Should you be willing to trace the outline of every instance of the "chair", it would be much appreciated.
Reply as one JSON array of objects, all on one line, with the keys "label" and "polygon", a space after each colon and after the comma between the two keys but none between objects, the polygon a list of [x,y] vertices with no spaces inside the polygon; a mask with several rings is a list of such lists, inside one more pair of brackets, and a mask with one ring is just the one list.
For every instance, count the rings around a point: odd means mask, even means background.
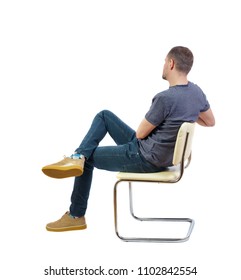
[{"label": "chair", "polygon": [[[117,175],[117,181],[114,186],[114,216],[115,230],[116,234],[120,239],[124,241],[137,242],[166,242],[170,243],[179,242],[183,242],[188,240],[192,232],[194,225],[194,220],[190,218],[155,218],[137,217],[134,213],[133,204],[133,200],[132,183],[144,182],[153,183],[177,183],[182,177],[184,173],[184,169],[188,166],[191,160],[191,151],[193,135],[194,133],[195,123],[184,122],[181,126],[178,132],[176,141],[175,146],[173,158],[173,166],[164,171],[160,172],[150,173],[135,173],[119,172]],[[171,238],[167,237],[125,237],[120,235],[119,232],[118,225],[117,192],[119,184],[123,182],[127,182],[129,186],[129,202],[130,212],[133,217],[139,221],[158,222],[171,222],[175,223],[175,225],[181,222],[186,224],[187,223],[189,224],[188,231],[184,237]]]}]

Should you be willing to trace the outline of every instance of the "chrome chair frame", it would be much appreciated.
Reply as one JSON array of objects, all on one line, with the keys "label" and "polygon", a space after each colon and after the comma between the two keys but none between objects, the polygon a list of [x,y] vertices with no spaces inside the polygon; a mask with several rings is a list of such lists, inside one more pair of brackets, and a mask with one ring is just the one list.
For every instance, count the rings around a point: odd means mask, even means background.
[{"label": "chrome chair frame", "polygon": [[[178,177],[174,178],[173,180],[165,181],[158,181],[138,179],[130,180],[132,179],[120,179],[115,183],[114,188],[114,216],[115,232],[118,237],[123,241],[130,242],[147,242],[170,243],[176,243],[188,241],[190,237],[193,230],[194,225],[195,221],[190,218],[166,218],[162,217],[158,218],[150,217],[139,217],[134,214],[133,201],[132,183],[135,182],[163,183],[176,183],[181,180],[184,173],[184,169],[190,164],[191,160],[191,151],[187,158],[185,159],[187,146],[189,138],[189,132],[186,132],[183,150],[181,158],[181,162],[176,167],[179,173]],[[185,223],[189,223],[189,227],[187,232],[184,237],[171,238],[165,237],[126,237],[119,234],[118,224],[117,201],[117,193],[118,185],[123,182],[127,182],[129,186],[129,205],[131,216],[135,219],[139,221],[148,222],[171,222],[178,223],[182,222]],[[187,161],[187,164],[184,163]]]}]

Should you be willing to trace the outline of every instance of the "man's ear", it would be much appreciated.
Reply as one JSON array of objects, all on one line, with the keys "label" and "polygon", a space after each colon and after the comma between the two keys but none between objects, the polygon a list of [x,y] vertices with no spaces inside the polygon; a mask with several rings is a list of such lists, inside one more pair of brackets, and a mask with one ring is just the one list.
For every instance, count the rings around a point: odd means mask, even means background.
[{"label": "man's ear", "polygon": [[170,59],[169,62],[169,66],[171,70],[173,70],[175,63],[173,59]]}]

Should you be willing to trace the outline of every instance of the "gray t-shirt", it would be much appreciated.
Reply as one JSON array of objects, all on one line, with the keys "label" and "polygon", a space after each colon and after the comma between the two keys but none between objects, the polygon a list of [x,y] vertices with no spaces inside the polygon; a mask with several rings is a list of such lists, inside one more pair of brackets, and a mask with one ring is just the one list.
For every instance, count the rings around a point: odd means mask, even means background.
[{"label": "gray t-shirt", "polygon": [[203,91],[198,86],[191,82],[186,85],[179,85],[171,87],[169,89],[159,93],[153,98],[151,107],[145,116],[146,120],[157,127],[144,139],[139,139],[140,152],[148,162],[158,167],[164,167],[171,166],[172,162],[175,143],[178,131],[183,122],[195,122],[198,118],[199,114],[209,109],[210,106]]}]

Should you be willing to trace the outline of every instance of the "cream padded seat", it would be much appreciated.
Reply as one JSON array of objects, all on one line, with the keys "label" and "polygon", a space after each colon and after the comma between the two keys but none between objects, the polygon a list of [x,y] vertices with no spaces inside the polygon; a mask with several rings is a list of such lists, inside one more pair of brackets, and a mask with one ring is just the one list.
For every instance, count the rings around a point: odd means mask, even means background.
[{"label": "cream padded seat", "polygon": [[[182,177],[184,173],[184,169],[188,166],[191,160],[192,142],[195,127],[195,123],[184,122],[181,126],[178,132],[173,156],[173,166],[168,168],[164,171],[152,173],[134,173],[120,172],[116,175],[118,180],[115,184],[114,189],[114,211],[115,231],[118,237],[124,241],[147,242],[180,242],[187,241],[190,236],[194,226],[194,220],[189,218],[143,218],[137,217],[134,213],[133,204],[132,183],[144,182],[157,183],[177,183]],[[118,223],[118,210],[117,203],[118,205],[117,193],[118,185],[123,182],[127,182],[129,186],[129,195],[130,211],[132,216],[136,219],[140,221],[166,222],[189,223],[188,233],[183,237],[172,238],[164,237],[124,237],[119,234]]]},{"label": "cream padded seat", "polygon": [[164,171],[152,173],[131,173],[119,172],[116,177],[120,180],[142,181],[158,182],[160,181],[164,182],[175,181],[178,179],[180,174],[179,169],[178,169],[175,167],[169,167]]}]

